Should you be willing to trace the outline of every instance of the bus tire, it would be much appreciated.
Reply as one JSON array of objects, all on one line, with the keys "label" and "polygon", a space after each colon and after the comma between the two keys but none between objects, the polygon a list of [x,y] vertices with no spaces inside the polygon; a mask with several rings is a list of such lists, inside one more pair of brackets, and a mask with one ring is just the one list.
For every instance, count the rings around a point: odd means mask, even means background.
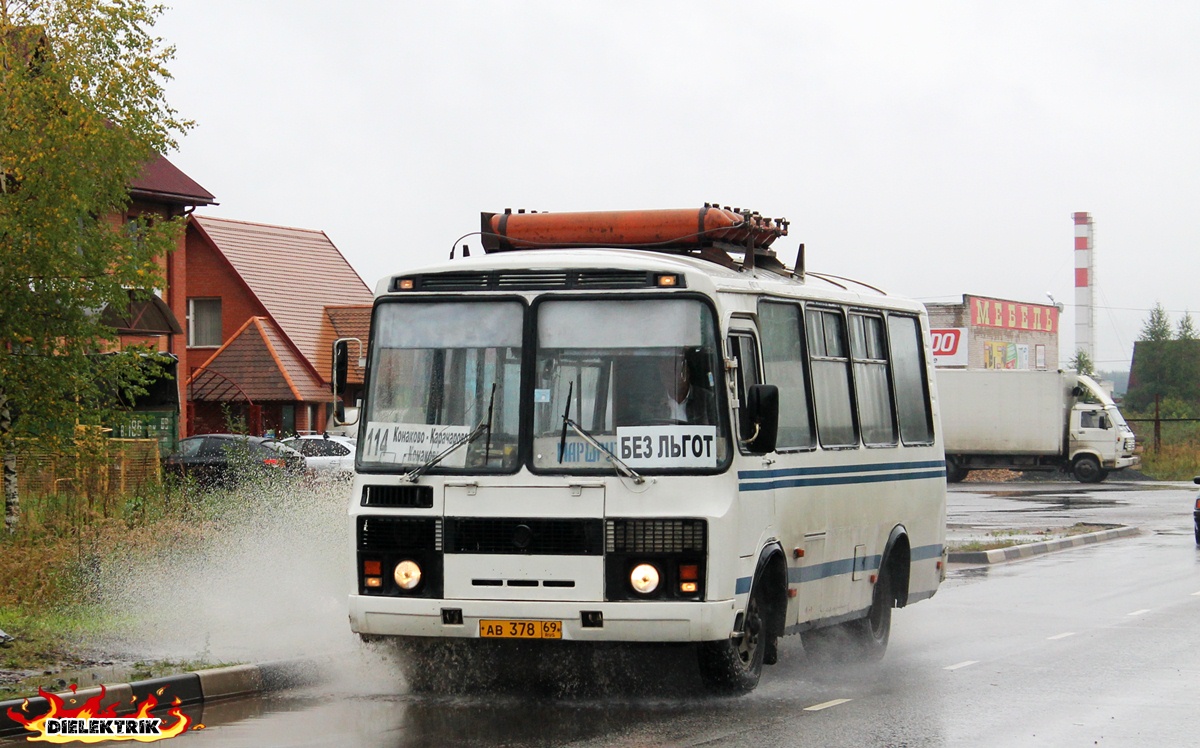
[{"label": "bus tire", "polygon": [[1082,483],[1099,483],[1105,478],[1107,473],[1103,470],[1099,461],[1095,456],[1085,454],[1076,458],[1073,464],[1073,473],[1075,478]]},{"label": "bus tire", "polygon": [[958,483],[963,481],[969,473],[969,469],[962,467],[952,458],[947,458],[945,462],[947,483]]},{"label": "bus tire", "polygon": [[891,586],[891,577],[885,564],[880,570],[872,595],[872,604],[865,617],[829,627],[810,630],[801,633],[802,644],[808,656],[816,662],[827,662],[837,659],[861,662],[877,661],[883,657],[888,647],[894,598]]},{"label": "bus tire", "polygon": [[894,599],[891,583],[891,575],[886,564],[881,567],[872,595],[872,604],[867,616],[844,624],[856,651],[857,659],[870,661],[882,658],[888,647]]},{"label": "bus tire", "polygon": [[726,694],[743,694],[752,691],[760,680],[768,639],[764,585],[760,578],[755,580],[747,605],[741,636],[720,641],[701,643],[698,648],[698,661],[700,673],[706,685],[713,691]]}]

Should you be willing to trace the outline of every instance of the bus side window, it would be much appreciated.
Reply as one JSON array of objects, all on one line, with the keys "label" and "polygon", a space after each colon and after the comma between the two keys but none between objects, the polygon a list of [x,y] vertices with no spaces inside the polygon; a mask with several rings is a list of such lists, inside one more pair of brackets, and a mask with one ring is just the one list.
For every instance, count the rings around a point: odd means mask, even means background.
[{"label": "bus side window", "polygon": [[816,447],[816,439],[808,393],[808,382],[804,356],[802,311],[799,305],[766,301],[759,305],[759,317],[765,380],[778,387],[780,404],[777,446],[780,449]]},{"label": "bus side window", "polygon": [[806,312],[809,351],[817,419],[817,431],[823,446],[858,446],[859,437],[852,392],[851,362],[846,342],[845,320],[840,310],[809,307]]},{"label": "bus side window", "polygon": [[901,438],[905,444],[927,444],[933,441],[933,430],[927,383],[926,366],[920,328],[917,318],[897,315],[888,315],[888,328],[896,398]]},{"label": "bus side window", "polygon": [[854,373],[856,398],[863,440],[865,444],[877,446],[897,445],[897,433],[889,373],[890,365],[883,328],[883,317],[852,312],[850,316],[850,334]]},{"label": "bus side window", "polygon": [[730,334],[728,341],[730,357],[738,362],[735,378],[736,393],[740,406],[737,412],[739,443],[750,439],[755,435],[755,427],[748,417],[746,406],[749,388],[753,385],[762,383],[758,365],[757,346],[754,339],[750,334]]}]

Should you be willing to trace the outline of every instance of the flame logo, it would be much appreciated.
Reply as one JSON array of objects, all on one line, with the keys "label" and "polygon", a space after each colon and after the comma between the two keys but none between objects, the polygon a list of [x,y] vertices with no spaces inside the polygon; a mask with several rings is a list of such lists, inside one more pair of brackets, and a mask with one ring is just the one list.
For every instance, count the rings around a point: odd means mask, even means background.
[{"label": "flame logo", "polygon": [[[135,695],[130,705],[137,708],[130,714],[117,715],[115,703],[101,709],[107,689],[101,684],[99,693],[86,701],[79,708],[67,709],[63,698],[39,688],[37,693],[49,703],[49,712],[37,717],[25,717],[29,709],[28,698],[24,701],[20,710],[8,708],[8,716],[35,735],[26,736],[28,741],[61,744],[73,742],[96,743],[111,741],[131,741],[147,743],[175,737],[187,731],[193,721],[180,710],[181,701],[176,697],[168,714],[176,719],[173,724],[167,725],[164,720],[152,716],[152,712],[160,701],[151,693],[139,704]],[[51,725],[61,725],[61,720],[107,720],[117,723],[157,724],[157,729],[144,732],[65,732],[53,729]],[[161,697],[165,688],[160,688],[155,694]],[[197,725],[192,729],[202,729],[203,725]],[[71,685],[72,694],[77,686]]]}]

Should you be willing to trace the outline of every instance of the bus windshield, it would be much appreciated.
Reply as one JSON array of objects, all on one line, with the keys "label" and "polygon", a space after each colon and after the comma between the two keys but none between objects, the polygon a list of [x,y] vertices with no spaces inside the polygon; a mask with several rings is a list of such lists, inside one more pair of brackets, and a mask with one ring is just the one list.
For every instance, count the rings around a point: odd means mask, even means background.
[{"label": "bus windshield", "polygon": [[729,455],[728,430],[718,404],[720,369],[713,316],[708,306],[694,299],[671,299],[560,299],[545,301],[536,306],[536,346],[533,399],[534,417],[533,468],[546,471],[612,471],[608,457],[571,430],[564,435],[564,415],[635,471],[713,471],[724,465]]},{"label": "bus windshield", "polygon": [[439,469],[456,468],[479,472],[512,472],[517,468],[520,401],[521,346],[524,305],[517,301],[411,302],[382,303],[376,308],[371,341],[371,371],[366,401],[364,439],[358,448],[361,467],[416,468],[424,465],[466,437],[482,423],[487,430],[447,454],[437,463]]}]

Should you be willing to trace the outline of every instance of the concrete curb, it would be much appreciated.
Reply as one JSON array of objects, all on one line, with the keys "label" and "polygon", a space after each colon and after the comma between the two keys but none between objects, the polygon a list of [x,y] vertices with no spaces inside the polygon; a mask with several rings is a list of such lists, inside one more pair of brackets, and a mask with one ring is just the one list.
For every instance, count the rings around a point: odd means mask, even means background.
[{"label": "concrete curb", "polygon": [[1140,528],[1129,526],[1116,528],[1058,539],[983,551],[972,551],[952,552],[948,553],[948,562],[953,563],[982,564],[1000,563],[1028,558],[1052,552],[1140,534]]},{"label": "concrete curb", "polygon": [[[101,710],[113,704],[128,704],[144,701],[149,694],[155,694],[160,703],[156,711],[172,707],[175,699],[179,699],[181,708],[227,698],[274,691],[320,682],[320,663],[313,659],[305,659],[230,666],[127,683],[105,684],[105,696],[100,705]],[[0,701],[0,739],[28,734],[24,727],[9,715],[9,710],[31,717],[43,716],[49,709],[48,700],[40,696]],[[55,694],[63,699],[65,708],[74,709],[101,693],[100,686],[95,686],[73,692],[67,691]]]}]

